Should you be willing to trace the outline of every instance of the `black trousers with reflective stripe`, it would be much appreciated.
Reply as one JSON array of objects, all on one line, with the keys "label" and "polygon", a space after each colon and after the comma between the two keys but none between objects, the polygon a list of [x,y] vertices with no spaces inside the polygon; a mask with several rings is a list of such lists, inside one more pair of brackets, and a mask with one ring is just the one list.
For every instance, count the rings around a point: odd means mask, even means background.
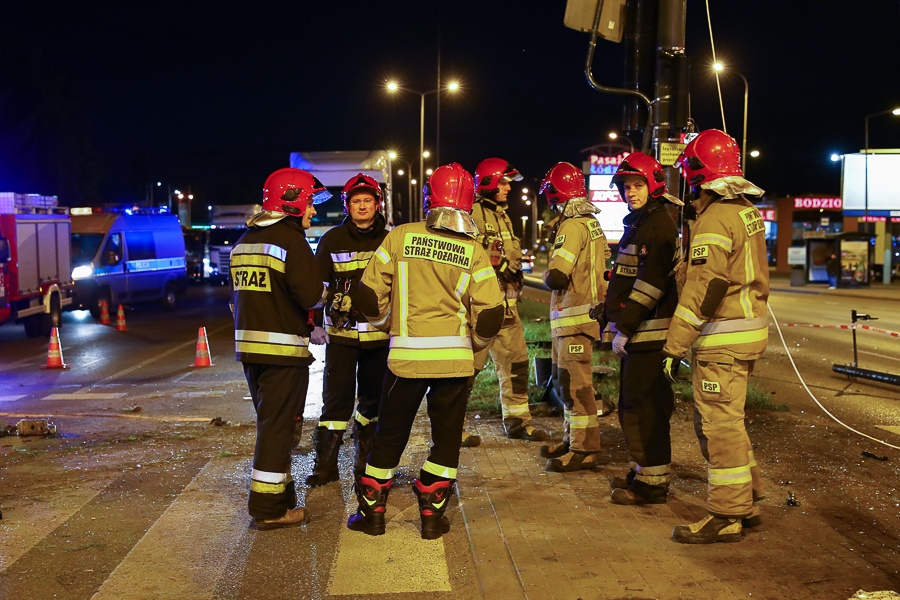
[{"label": "black trousers with reflective stripe", "polygon": [[632,460],[642,467],[669,465],[671,461],[670,419],[674,409],[674,393],[662,370],[662,350],[638,351],[629,350],[628,355],[621,358],[620,373],[620,393],[618,409],[619,420]]},{"label": "black trousers with reflective stripe", "polygon": [[[253,404],[257,414],[257,432],[253,463],[254,469],[271,473],[290,474],[291,466],[291,451],[294,428],[294,415],[303,415],[309,380],[309,366],[278,366],[244,362],[243,366]],[[260,493],[251,490],[248,503],[249,514],[254,518],[267,519],[279,518],[294,505],[293,486],[288,486],[283,493]]]},{"label": "black trousers with reflective stripe", "polygon": [[374,467],[382,469],[394,469],[398,464],[409,439],[414,420],[423,398],[427,396],[427,410],[431,426],[432,446],[427,460],[437,465],[454,469],[458,467],[462,433],[465,417],[467,393],[467,377],[422,379],[401,378],[388,371],[385,377],[383,396],[376,431],[367,462]]},{"label": "black trousers with reflective stripe", "polygon": [[323,384],[323,398],[324,404],[320,421],[329,421],[348,422],[352,415],[355,401],[358,397],[358,412],[367,419],[374,419],[378,414],[385,374],[387,370],[387,359],[389,351],[388,346],[363,349],[359,347],[330,342],[326,347],[326,353]]}]

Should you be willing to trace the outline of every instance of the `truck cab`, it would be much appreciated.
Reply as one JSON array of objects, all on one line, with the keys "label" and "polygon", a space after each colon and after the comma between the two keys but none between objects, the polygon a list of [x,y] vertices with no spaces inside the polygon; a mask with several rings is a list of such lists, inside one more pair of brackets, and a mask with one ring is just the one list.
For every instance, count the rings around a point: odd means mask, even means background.
[{"label": "truck cab", "polygon": [[344,208],[341,198],[343,187],[350,178],[360,173],[371,177],[382,186],[383,197],[382,210],[389,227],[392,226],[392,202],[390,161],[386,151],[335,151],[331,152],[292,152],[290,158],[290,167],[306,170],[312,174],[327,187],[332,194],[332,198],[316,207],[316,214],[306,236],[314,252],[319,240],[328,230],[342,223],[345,217]]},{"label": "truck cab", "polygon": [[73,286],[69,247],[71,235],[71,223],[68,210],[57,206],[56,197],[31,194],[0,193],[0,324],[10,321],[24,325],[26,335],[30,337],[49,336],[53,327],[62,327],[62,312],[72,306]]}]

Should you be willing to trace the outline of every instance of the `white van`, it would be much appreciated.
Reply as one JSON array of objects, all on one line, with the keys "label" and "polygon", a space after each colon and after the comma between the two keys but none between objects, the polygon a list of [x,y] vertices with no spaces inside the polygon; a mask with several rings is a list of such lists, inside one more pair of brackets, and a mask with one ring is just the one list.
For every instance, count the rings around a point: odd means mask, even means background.
[{"label": "white van", "polygon": [[101,212],[97,213],[72,215],[72,277],[75,282],[74,303],[75,308],[89,309],[95,318],[99,317],[101,300],[105,300],[111,311],[116,305],[159,301],[164,309],[171,310],[175,308],[177,297],[187,286],[184,234],[176,215]]}]

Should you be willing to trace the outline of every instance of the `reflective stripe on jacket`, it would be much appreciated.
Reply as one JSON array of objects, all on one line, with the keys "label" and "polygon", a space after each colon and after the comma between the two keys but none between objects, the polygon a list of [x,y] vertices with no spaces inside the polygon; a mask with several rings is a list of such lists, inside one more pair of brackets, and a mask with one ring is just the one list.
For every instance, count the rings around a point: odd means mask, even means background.
[{"label": "reflective stripe on jacket", "polygon": [[588,335],[595,339],[599,337],[599,325],[589,314],[591,307],[605,300],[607,284],[602,275],[605,269],[606,259],[609,255],[607,240],[598,221],[591,215],[583,215],[564,219],[558,229],[549,259],[548,270],[556,270],[568,276],[569,282],[566,290],[552,290],[550,307],[551,329],[554,336],[581,334]]},{"label": "reflective stripe on jacket", "polygon": [[606,328],[603,333],[601,348],[609,350],[616,333],[621,332],[630,338],[626,350],[661,350],[678,301],[674,272],[674,268],[679,259],[677,227],[662,201],[650,198],[644,207],[627,215],[624,220],[625,232],[620,242],[617,258],[612,268],[605,305]]},{"label": "reflective stripe on jacket", "polygon": [[[493,240],[500,239],[503,244],[503,253],[508,262],[520,269],[523,254],[520,240],[514,235],[512,223],[503,206],[486,197],[478,197],[472,211],[472,216],[480,233],[476,238],[483,248],[490,249]],[[498,279],[501,290],[506,295],[507,309],[514,309],[520,292],[520,285],[509,284],[502,280]],[[508,265],[503,266],[509,270]]]},{"label": "reflective stripe on jacket", "polygon": [[385,219],[381,214],[376,214],[375,221],[370,229],[362,231],[347,217],[342,224],[327,231],[320,240],[315,254],[327,284],[332,291],[343,291],[336,288],[346,287],[349,291],[353,313],[356,317],[348,326],[341,328],[334,327],[330,317],[324,315],[323,324],[329,336],[330,343],[335,343],[366,348],[388,346],[389,335],[373,327],[356,311],[354,306],[357,284],[363,272],[387,234]]},{"label": "reflective stripe on jacket", "polygon": [[237,242],[232,252],[230,268],[235,324],[235,340],[236,360],[243,362],[292,366],[308,365],[312,360],[308,350],[310,327],[307,322],[307,311],[322,303],[324,288],[317,264],[300,225],[295,219],[283,219],[265,227],[251,227]]},{"label": "reflective stripe on jacket", "polygon": [[431,230],[423,221],[399,226],[389,233],[362,276],[361,285],[373,292],[377,302],[378,315],[368,314],[370,324],[390,332],[391,340],[387,367],[398,377],[416,378],[469,376],[473,374],[473,349],[484,347],[490,340],[481,339],[474,333],[481,311],[500,306],[503,300],[494,271],[483,248],[470,237],[442,230]]},{"label": "reflective stripe on jacket", "polygon": [[705,191],[699,202],[697,220],[693,228],[685,283],[667,337],[663,351],[674,356],[684,356],[691,347],[696,354],[724,354],[743,360],[753,360],[761,356],[768,343],[767,299],[769,292],[769,277],[763,221],[758,209],[746,198],[728,200],[709,197],[710,192]]}]

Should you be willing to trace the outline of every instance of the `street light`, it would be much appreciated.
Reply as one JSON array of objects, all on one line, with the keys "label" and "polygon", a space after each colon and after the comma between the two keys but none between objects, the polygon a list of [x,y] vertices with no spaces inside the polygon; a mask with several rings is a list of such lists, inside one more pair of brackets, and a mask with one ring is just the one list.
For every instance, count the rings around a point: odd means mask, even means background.
[{"label": "street light", "polygon": [[528,216],[521,216],[522,224],[522,242],[523,240],[522,246],[527,249],[527,232],[526,228],[527,226]]},{"label": "street light", "polygon": [[[746,177],[746,154],[747,132],[748,104],[749,90],[748,79],[740,72],[733,70],[729,70],[729,72],[736,74],[743,80],[744,86],[744,102],[743,125],[743,129],[742,150],[741,154],[742,162],[741,166],[744,174]],[[726,69],[723,63],[719,62],[713,63],[713,69],[717,72],[724,72]]]},{"label": "street light", "polygon": [[[424,131],[425,97],[426,95],[438,93],[443,90],[439,88],[434,90],[423,92],[402,87],[395,81],[388,81],[386,85],[388,92],[395,93],[402,91],[420,95],[420,128],[419,151],[419,180],[424,181]],[[445,89],[449,92],[454,93],[459,90],[459,83],[454,81],[449,83]]]},{"label": "street light", "polygon": [[864,220],[868,221],[868,167],[869,145],[869,119],[875,116],[879,116],[887,114],[892,114],[896,116],[900,115],[900,107],[891,109],[870,114],[865,117],[864,125],[865,127],[865,171],[864,194]]},{"label": "street light", "polygon": [[[633,142],[626,136],[623,137],[628,144],[630,153],[634,153],[635,150]],[[608,135],[610,139],[615,141],[619,139],[620,136],[615,132],[610,132]]]}]

